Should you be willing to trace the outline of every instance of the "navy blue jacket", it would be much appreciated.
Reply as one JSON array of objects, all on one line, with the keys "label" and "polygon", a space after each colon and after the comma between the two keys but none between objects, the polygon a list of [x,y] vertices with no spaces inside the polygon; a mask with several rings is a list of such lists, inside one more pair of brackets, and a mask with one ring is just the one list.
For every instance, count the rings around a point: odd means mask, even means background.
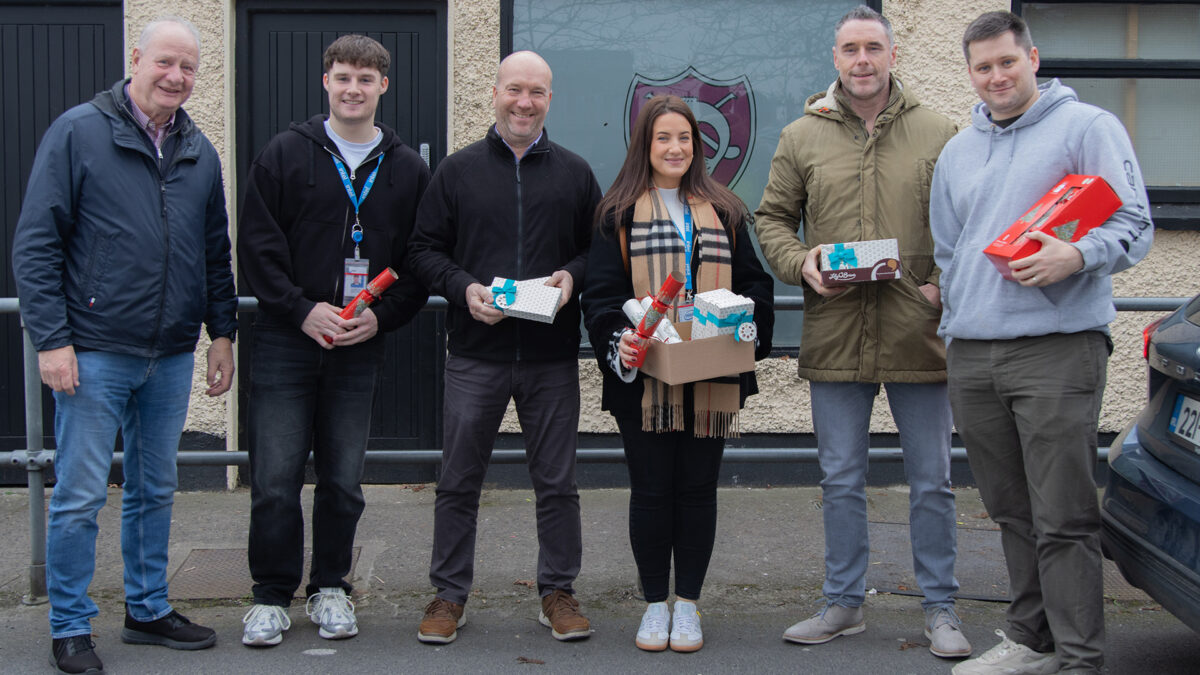
[{"label": "navy blue jacket", "polygon": [[217,152],[182,109],[178,112],[160,158],[134,118],[124,89],[127,79],[60,116],[48,129],[37,152],[13,242],[13,267],[24,321],[36,350],[43,351],[68,346],[148,357],[162,356],[194,350],[202,321],[212,337],[235,337],[236,305],[221,168]]}]

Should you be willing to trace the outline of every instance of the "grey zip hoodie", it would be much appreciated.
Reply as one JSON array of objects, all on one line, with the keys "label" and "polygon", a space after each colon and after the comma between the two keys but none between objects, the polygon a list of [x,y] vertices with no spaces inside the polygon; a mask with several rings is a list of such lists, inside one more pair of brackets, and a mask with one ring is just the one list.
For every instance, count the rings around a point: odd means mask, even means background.
[{"label": "grey zip hoodie", "polygon": [[[1074,91],[1055,80],[1039,86],[1039,96],[1031,108],[1005,130],[991,123],[985,102],[972,109],[972,125],[959,132],[944,148],[935,166],[930,203],[930,223],[935,245],[935,261],[941,269],[943,312],[938,334],[947,339],[1002,339],[1093,330],[1104,331],[1115,316],[1110,275],[1130,267],[1144,257],[1152,244],[1153,228],[1140,169],[1126,131],[1114,115],[1078,100]],[[1083,254],[1083,270],[1057,283],[1032,289],[1004,279],[982,251],[1067,173],[1103,176],[1124,204],[1109,220],[1073,244]]]}]

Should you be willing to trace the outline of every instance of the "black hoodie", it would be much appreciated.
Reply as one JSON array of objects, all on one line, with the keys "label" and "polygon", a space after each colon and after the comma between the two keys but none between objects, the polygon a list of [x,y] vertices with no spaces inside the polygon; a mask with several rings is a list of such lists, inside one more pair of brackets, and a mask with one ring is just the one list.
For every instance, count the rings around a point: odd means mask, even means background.
[{"label": "black hoodie", "polygon": [[[355,211],[332,158],[340,152],[324,130],[324,115],[318,115],[275,136],[255,159],[249,171],[237,236],[240,278],[260,302],[260,313],[298,328],[317,302],[324,302],[341,307],[345,259],[355,255],[351,233]],[[383,139],[351,177],[355,192],[359,195],[381,152],[384,156],[374,184],[358,213],[364,232],[359,255],[369,260],[369,279],[391,266],[400,277],[372,307],[382,333],[404,325],[422,308],[429,294],[413,277],[404,261],[419,199],[430,181],[430,173],[424,161],[386,126],[379,124]]]}]

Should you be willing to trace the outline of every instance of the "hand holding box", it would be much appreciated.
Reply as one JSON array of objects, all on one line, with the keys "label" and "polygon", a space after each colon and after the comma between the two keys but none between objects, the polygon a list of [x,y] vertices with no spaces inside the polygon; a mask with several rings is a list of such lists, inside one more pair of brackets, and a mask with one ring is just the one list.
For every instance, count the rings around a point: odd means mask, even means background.
[{"label": "hand holding box", "polygon": [[1075,242],[1092,229],[1104,223],[1123,203],[1102,177],[1070,174],[1064,177],[1057,185],[1044,195],[1019,219],[983,251],[1004,278],[1015,281],[1009,262],[1026,257],[1040,250],[1042,244],[1025,236],[1032,231],[1040,231],[1066,242]]},{"label": "hand holding box", "polygon": [[833,286],[846,284],[898,279],[902,276],[898,250],[898,239],[886,239],[821,245],[820,275],[823,284]]},{"label": "hand holding box", "polygon": [[493,304],[507,316],[552,324],[558,311],[562,288],[544,285],[550,278],[549,276],[520,281],[496,277],[492,281]]}]

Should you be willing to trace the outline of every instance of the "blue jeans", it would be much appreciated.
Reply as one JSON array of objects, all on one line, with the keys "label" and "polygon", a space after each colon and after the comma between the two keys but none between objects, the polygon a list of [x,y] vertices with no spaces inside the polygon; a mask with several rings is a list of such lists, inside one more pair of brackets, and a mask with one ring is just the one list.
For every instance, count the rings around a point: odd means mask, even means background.
[{"label": "blue jeans", "polygon": [[313,453],[316,478],[313,511],[313,558],[306,596],[323,587],[341,587],[350,593],[352,587],[345,578],[350,572],[356,528],[365,504],[360,484],[370,428],[374,387],[382,365],[385,343],[379,336],[362,344],[325,350],[296,328],[260,319],[255,328],[247,421],[250,465],[251,499],[248,557],[255,603],[288,607],[302,580],[304,523],[300,498],[309,451]]},{"label": "blue jeans", "polygon": [[[826,539],[824,594],[828,602],[850,607],[863,604],[869,552],[866,492],[870,415],[879,384],[848,382],[810,382],[810,389],[819,460],[822,471],[823,516]],[[900,435],[906,479],[910,487],[910,533],[915,577],[924,595],[924,609],[952,606],[958,587],[953,571],[956,555],[955,505],[949,478],[950,461],[951,417],[946,383],[911,384],[886,383],[889,405]]]},{"label": "blue jeans", "polygon": [[94,572],[98,512],[107,500],[107,485],[118,428],[122,431],[124,446],[124,475],[121,540],[124,569],[125,600],[130,614],[139,621],[152,621],[173,611],[167,600],[168,543],[174,492],[177,484],[176,455],[188,408],[193,368],[193,354],[189,352],[157,358],[149,358],[97,351],[80,351],[77,356],[80,383],[74,395],[55,393],[56,481],[49,507],[46,566],[52,638],[91,634],[90,618],[98,615],[98,607],[86,594]]}]

